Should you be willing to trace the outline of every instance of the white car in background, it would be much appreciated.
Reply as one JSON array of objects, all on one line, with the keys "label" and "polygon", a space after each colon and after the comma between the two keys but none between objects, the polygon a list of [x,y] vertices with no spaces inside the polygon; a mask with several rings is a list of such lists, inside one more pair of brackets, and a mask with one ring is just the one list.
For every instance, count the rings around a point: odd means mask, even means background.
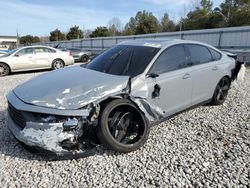
[{"label": "white car in background", "polygon": [[0,76],[5,76],[12,72],[16,72],[32,70],[49,69],[59,69],[64,67],[65,66],[69,65],[74,64],[74,59],[71,53],[72,52],[64,52],[60,50],[54,48],[43,46],[30,46],[26,47],[23,47],[12,51],[8,53],[1,56],[0,59]]}]

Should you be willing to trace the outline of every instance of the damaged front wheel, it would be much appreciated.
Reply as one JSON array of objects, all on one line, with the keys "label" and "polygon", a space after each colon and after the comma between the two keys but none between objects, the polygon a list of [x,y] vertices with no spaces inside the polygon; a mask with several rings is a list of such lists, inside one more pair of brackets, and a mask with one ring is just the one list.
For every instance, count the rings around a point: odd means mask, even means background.
[{"label": "damaged front wheel", "polygon": [[110,149],[120,152],[130,152],[138,149],[143,146],[146,141],[148,137],[149,131],[148,123],[145,117],[137,108],[133,103],[128,100],[124,99],[117,99],[107,104],[102,111],[99,121],[98,132],[97,130],[97,135],[102,144]]}]

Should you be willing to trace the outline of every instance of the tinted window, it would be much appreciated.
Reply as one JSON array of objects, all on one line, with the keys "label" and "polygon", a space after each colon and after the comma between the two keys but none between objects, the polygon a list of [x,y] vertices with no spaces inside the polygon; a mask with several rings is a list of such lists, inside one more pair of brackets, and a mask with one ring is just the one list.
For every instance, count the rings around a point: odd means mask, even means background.
[{"label": "tinted window", "polygon": [[107,72],[115,75],[123,75],[123,73],[127,67],[128,63],[130,60],[132,53],[131,55],[132,50],[131,52],[132,49],[127,47],[128,48],[125,48],[120,51],[121,55],[115,56],[113,58],[113,62],[111,66],[107,69]]},{"label": "tinted window", "polygon": [[192,62],[195,64],[193,65],[201,64],[205,63],[213,61],[212,60],[212,56],[210,52],[206,47],[199,45],[186,45],[188,48],[191,56]]},{"label": "tinted window", "polygon": [[21,50],[16,54],[20,56],[26,55],[33,54],[34,50],[33,48],[26,48]]},{"label": "tinted window", "polygon": [[92,60],[90,64],[87,65],[87,68],[98,71],[116,75],[127,75],[133,77],[138,75],[142,73],[159,50],[158,48],[149,47],[141,46],[136,46],[118,45],[106,51]]},{"label": "tinted window", "polygon": [[215,60],[216,62],[216,60],[220,60],[221,58],[221,54],[218,52],[210,48],[211,49],[209,49],[212,55],[214,61]]},{"label": "tinted window", "polygon": [[156,61],[153,66],[150,72],[156,73],[159,74],[176,70],[183,68],[184,68],[187,66],[187,62],[188,58],[184,48],[182,45],[177,45],[179,46],[174,46],[169,48],[162,53]]}]

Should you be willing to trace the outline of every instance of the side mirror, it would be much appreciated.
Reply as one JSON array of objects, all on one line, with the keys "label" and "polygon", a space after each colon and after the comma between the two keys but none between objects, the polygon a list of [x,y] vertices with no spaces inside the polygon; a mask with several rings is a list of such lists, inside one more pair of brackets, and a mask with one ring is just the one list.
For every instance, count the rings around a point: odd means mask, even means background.
[{"label": "side mirror", "polygon": [[13,55],[16,57],[19,57],[19,55],[17,54]]},{"label": "side mirror", "polygon": [[159,77],[159,75],[155,73],[149,73],[148,75],[147,73],[147,78],[155,78]]}]

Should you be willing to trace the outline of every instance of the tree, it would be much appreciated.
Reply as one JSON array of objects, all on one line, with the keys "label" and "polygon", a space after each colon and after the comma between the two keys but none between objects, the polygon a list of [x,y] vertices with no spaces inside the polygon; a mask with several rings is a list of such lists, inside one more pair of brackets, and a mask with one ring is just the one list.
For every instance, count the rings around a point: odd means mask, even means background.
[{"label": "tree", "polygon": [[[221,12],[227,20],[227,26],[237,26],[246,25],[248,22],[247,16],[250,5],[250,0],[225,0],[225,2],[220,4],[220,10]],[[244,17],[244,14],[246,14],[246,17]]]},{"label": "tree", "polygon": [[141,34],[156,33],[158,30],[158,21],[156,17],[150,12],[144,10],[137,12],[137,13],[135,17],[131,17],[129,22],[126,24],[125,29],[125,33],[128,34]]},{"label": "tree", "polygon": [[186,18],[182,19],[183,24],[185,25],[185,29],[187,30],[200,29],[206,29],[211,27],[211,23],[209,27],[208,28],[209,19],[209,15],[213,12],[212,9],[213,3],[209,0],[201,0],[200,2],[200,6],[198,6],[194,9],[196,10],[191,11],[188,13]]},{"label": "tree", "polygon": [[131,17],[129,21],[125,26],[125,29],[124,34],[127,35],[134,35],[135,34],[136,26],[136,21],[134,17]]},{"label": "tree", "polygon": [[250,25],[250,5],[245,5],[245,7],[243,7],[234,12],[231,16],[229,22],[229,26],[233,26],[231,27],[238,26],[243,26]]},{"label": "tree", "polygon": [[105,37],[109,36],[109,29],[108,31],[107,27],[97,27],[92,33],[91,35],[90,33],[90,37],[92,38],[99,37]]},{"label": "tree", "polygon": [[79,26],[73,26],[75,27],[71,27],[70,30],[66,36],[67,40],[70,40],[83,38],[83,34],[81,30],[80,31]]},{"label": "tree", "polygon": [[120,35],[120,34],[122,30],[122,24],[120,19],[115,17],[111,19],[108,23],[108,29],[110,34],[108,35],[113,36]]},{"label": "tree", "polygon": [[50,38],[49,36],[50,41],[58,41],[65,40],[65,34],[63,33],[58,29],[55,30],[51,32],[50,33]]},{"label": "tree", "polygon": [[217,28],[226,27],[227,23],[226,24],[225,20],[222,15],[216,12],[211,12],[208,16],[207,21],[205,27],[205,28],[209,29],[210,28]]},{"label": "tree", "polygon": [[159,27],[159,31],[164,32],[170,32],[175,31],[176,26],[174,22],[173,21],[169,19],[169,16],[166,12],[161,20]]},{"label": "tree", "polygon": [[26,36],[22,36],[20,39],[20,44],[29,45],[32,43],[36,43],[40,42],[40,41],[39,37],[35,36],[27,35]]},{"label": "tree", "polygon": [[213,6],[213,2],[209,0],[201,0],[200,4],[202,9],[208,11],[208,12],[212,11]]}]

